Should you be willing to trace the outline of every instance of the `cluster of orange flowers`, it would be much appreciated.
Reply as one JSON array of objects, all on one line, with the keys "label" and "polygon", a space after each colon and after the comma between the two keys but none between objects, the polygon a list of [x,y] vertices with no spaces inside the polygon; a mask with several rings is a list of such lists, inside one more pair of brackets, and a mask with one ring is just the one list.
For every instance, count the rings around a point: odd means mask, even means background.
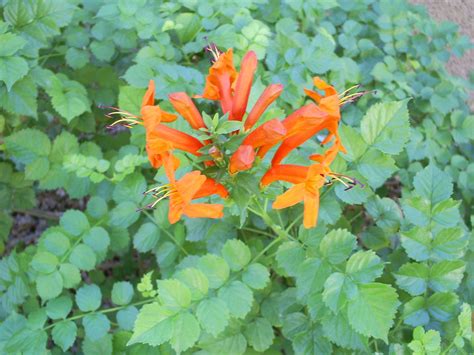
[{"label": "cluster of orange flowers", "polygon": [[[257,158],[262,158],[274,147],[279,144],[271,162],[271,166],[262,178],[261,185],[266,186],[279,180],[295,184],[276,199],[272,207],[279,210],[304,201],[304,226],[308,228],[316,226],[318,216],[320,188],[336,180],[351,188],[358,182],[354,179],[332,172],[330,166],[339,151],[345,152],[338,135],[341,105],[353,101],[363,93],[348,94],[353,88],[341,94],[318,77],[314,78],[314,84],[319,92],[305,89],[306,94],[314,101],[298,109],[282,120],[272,119],[254,128],[262,114],[279,96],[283,90],[282,84],[271,84],[263,92],[251,110],[245,116],[253,79],[257,66],[256,54],[251,50],[243,57],[240,73],[234,68],[232,48],[223,54],[212,44],[208,49],[213,55],[214,59],[208,74],[203,94],[195,97],[219,101],[223,114],[227,114],[229,120],[244,121],[242,130],[230,134],[245,134],[242,143],[230,157],[226,168],[231,175],[250,169]],[[177,119],[177,115],[164,111],[154,103],[155,87],[152,80],[143,98],[140,118],[125,117],[118,121],[128,125],[141,124],[146,128],[146,148],[151,165],[155,168],[163,166],[170,183],[147,191],[157,199],[147,207],[151,208],[164,198],[169,198],[169,222],[176,223],[183,214],[189,217],[219,218],[223,216],[223,204],[193,203],[194,200],[216,194],[225,199],[229,196],[228,190],[223,185],[199,171],[191,171],[176,181],[175,172],[179,165],[179,160],[172,154],[177,149],[200,157],[204,147],[209,147],[208,152],[209,156],[218,158],[222,156],[210,140],[201,141],[195,137],[166,125]],[[311,164],[307,166],[281,164],[284,158],[294,149],[324,129],[329,133],[321,144],[332,142],[332,146],[322,155],[318,154],[310,156]],[[169,94],[170,102],[178,114],[184,118],[195,131],[206,128],[203,118],[190,97],[183,92]],[[203,162],[203,167],[215,165],[216,161],[209,160]]]}]

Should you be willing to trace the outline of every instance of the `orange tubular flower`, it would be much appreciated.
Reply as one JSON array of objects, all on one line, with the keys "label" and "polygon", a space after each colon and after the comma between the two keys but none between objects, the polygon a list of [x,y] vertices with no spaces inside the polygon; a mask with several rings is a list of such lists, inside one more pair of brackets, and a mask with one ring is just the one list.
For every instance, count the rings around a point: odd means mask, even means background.
[{"label": "orange tubular flower", "polygon": [[233,64],[233,52],[230,48],[226,53],[219,55],[215,60],[209,71],[209,75],[207,76],[204,91],[202,95],[198,95],[195,97],[213,100],[220,100],[223,113],[231,112],[232,108],[232,87],[237,77],[237,72]]},{"label": "orange tubular flower", "polygon": [[152,128],[156,124],[162,122],[172,122],[176,120],[177,116],[171,113],[169,113],[163,110],[158,106],[154,106],[155,86],[154,81],[150,79],[147,90],[144,95],[142,100],[141,113],[142,118],[145,128]]},{"label": "orange tubular flower", "polygon": [[173,148],[185,151],[192,154],[198,156],[202,154],[197,151],[202,148],[203,144],[197,139],[192,136],[173,128],[166,126],[162,124],[159,124],[154,127],[154,129],[148,133],[147,141],[158,138],[170,143]]},{"label": "orange tubular flower", "polygon": [[234,174],[240,171],[244,171],[250,169],[254,163],[255,157],[255,152],[254,148],[250,145],[241,145],[232,156],[230,160],[229,170],[230,174]]},{"label": "orange tubular flower", "polygon": [[247,136],[244,140],[242,144],[245,145],[251,145],[254,149],[265,145],[273,145],[278,143],[286,135],[287,131],[283,123],[277,119],[273,119],[266,122],[257,128]]},{"label": "orange tubular flower", "polygon": [[245,121],[244,126],[245,130],[248,130],[252,128],[261,116],[270,105],[279,97],[283,90],[283,84],[271,84],[266,88],[257,101],[247,117]]},{"label": "orange tubular flower", "polygon": [[170,94],[168,97],[171,103],[175,109],[191,126],[194,129],[204,128],[205,126],[203,119],[201,115],[189,96],[183,92],[178,92]]},{"label": "orange tubular flower", "polygon": [[249,51],[244,57],[241,63],[241,69],[238,75],[235,87],[233,100],[232,105],[232,112],[231,119],[241,121],[246,111],[248,101],[251,89],[254,74],[256,70],[257,66],[257,58],[255,52]]},{"label": "orange tubular flower", "polygon": [[219,218],[223,217],[223,205],[218,204],[196,203],[191,205],[191,201],[198,198],[208,196],[214,193],[210,190],[199,193],[205,183],[207,178],[198,171],[194,171],[186,174],[179,180],[176,180],[172,169],[165,169],[166,173],[170,182],[166,185],[146,191],[158,199],[146,207],[152,208],[160,201],[165,198],[169,197],[169,209],[168,218],[170,223],[173,224],[180,220],[183,214],[191,218]]},{"label": "orange tubular flower", "polygon": [[302,201],[304,202],[304,218],[303,223],[306,229],[316,226],[318,217],[319,207],[319,198],[320,194],[319,191],[326,181],[320,165],[313,165],[308,168],[307,174],[304,181],[296,184],[281,195],[278,196],[273,204],[273,208],[278,209],[286,208],[294,205]]}]

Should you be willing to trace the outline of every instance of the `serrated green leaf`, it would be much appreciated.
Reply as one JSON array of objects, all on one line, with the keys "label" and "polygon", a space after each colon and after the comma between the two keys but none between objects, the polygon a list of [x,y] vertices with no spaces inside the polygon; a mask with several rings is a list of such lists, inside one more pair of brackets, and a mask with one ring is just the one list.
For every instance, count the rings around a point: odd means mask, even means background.
[{"label": "serrated green leaf", "polygon": [[279,267],[283,269],[287,275],[292,276],[296,276],[298,268],[302,261],[305,257],[305,253],[303,249],[298,242],[286,242],[281,244],[277,251],[276,258]]},{"label": "serrated green leaf", "polygon": [[343,262],[348,258],[352,251],[356,246],[356,240],[355,236],[346,230],[341,229],[333,230],[325,236],[322,239],[319,247],[322,255],[332,264],[339,264]]},{"label": "serrated green leaf", "polygon": [[134,326],[133,334],[127,345],[130,345],[138,343],[142,343],[154,346],[160,345],[170,340],[173,334],[172,329],[173,321],[172,317],[175,313],[156,303],[152,303],[143,306],[138,316]]},{"label": "serrated green leaf", "polygon": [[69,257],[69,261],[80,269],[86,271],[90,271],[94,269],[97,261],[97,257],[92,248],[85,244],[80,243],[72,251]]},{"label": "serrated green leaf", "polygon": [[91,216],[96,219],[100,218],[106,214],[108,209],[107,203],[103,198],[96,196],[92,196],[88,202],[86,212]]},{"label": "serrated green leaf", "polygon": [[353,330],[349,323],[346,315],[342,313],[325,318],[322,322],[323,330],[325,336],[338,346],[355,350],[367,351],[367,338],[359,334]]},{"label": "serrated green leaf", "polygon": [[177,314],[173,320],[173,328],[172,335],[170,341],[171,347],[178,353],[187,350],[195,344],[199,338],[201,331],[198,321],[195,316],[190,313],[186,312],[182,312]]},{"label": "serrated green leaf", "polygon": [[65,289],[66,288],[73,288],[79,284],[81,280],[81,276],[79,270],[75,265],[67,263],[63,263],[62,265],[61,263],[59,270],[63,279]]},{"label": "serrated green leaf", "polygon": [[24,77],[28,73],[29,69],[27,62],[23,58],[19,57],[0,57],[0,81],[4,82],[6,86],[8,91],[10,91],[12,87],[16,82]]},{"label": "serrated green leaf", "polygon": [[250,250],[242,241],[236,239],[232,239],[227,241],[224,245],[222,249],[222,254],[227,263],[232,271],[238,271],[245,267],[249,262],[251,257]]},{"label": "serrated green leaf", "polygon": [[397,169],[395,162],[392,157],[377,150],[371,148],[366,151],[359,161],[357,166],[358,170],[367,180],[370,186],[375,189],[380,187],[386,180],[392,176],[392,175]]},{"label": "serrated green leaf", "polygon": [[337,272],[330,275],[326,280],[324,284],[324,290],[322,294],[322,298],[324,302],[334,313],[338,314],[340,310],[344,307],[348,300],[348,299],[352,299],[357,296],[358,291],[355,283],[347,276],[341,273]]},{"label": "serrated green leaf", "polygon": [[65,295],[48,301],[46,308],[46,312],[49,318],[56,320],[57,319],[65,319],[70,312],[72,308],[72,301],[70,297]]},{"label": "serrated green leaf", "polygon": [[432,164],[423,170],[417,173],[414,179],[413,184],[417,193],[422,197],[434,205],[447,199],[451,196],[453,188],[451,177],[446,173],[442,171]]},{"label": "serrated green leaf", "polygon": [[307,258],[304,262],[299,265],[296,277],[297,295],[300,300],[306,300],[311,294],[315,293],[319,293],[323,288],[326,278],[330,275],[331,271],[331,267],[326,263],[319,259],[315,258]]},{"label": "serrated green leaf", "polygon": [[29,180],[39,180],[45,177],[49,170],[50,166],[50,164],[48,158],[44,157],[40,157],[36,159],[32,162],[33,163],[28,164],[25,169],[25,178]]},{"label": "serrated green leaf", "polygon": [[66,321],[64,322],[60,322],[56,324],[53,328],[52,333],[52,338],[55,344],[59,346],[65,352],[71,347],[75,340],[77,335],[77,328],[76,324],[72,321]]},{"label": "serrated green leaf", "polygon": [[129,202],[122,202],[110,211],[110,225],[117,227],[126,228],[136,222],[140,216],[140,214],[136,212],[137,208],[136,204]]},{"label": "serrated green leaf", "polygon": [[40,297],[44,300],[49,300],[54,298],[58,296],[62,291],[64,283],[61,275],[57,270],[51,273],[46,275],[41,275],[37,277],[36,282],[36,289]]},{"label": "serrated green leaf", "polygon": [[362,136],[366,143],[374,147],[387,154],[398,154],[403,148],[409,137],[409,118],[407,108],[407,101],[388,102],[381,103],[371,106],[364,117],[361,122],[361,130]]},{"label": "serrated green leaf", "polygon": [[246,268],[242,275],[242,281],[249,286],[254,289],[262,289],[266,287],[270,280],[270,274],[268,270],[264,265],[257,263],[253,263]]},{"label": "serrated green leaf", "polygon": [[196,315],[203,329],[215,337],[221,333],[227,326],[229,322],[230,315],[226,303],[222,300],[216,297],[211,297],[213,298],[206,299],[200,302],[196,310]]},{"label": "serrated green leaf", "polygon": [[78,289],[76,295],[76,302],[80,310],[84,312],[93,311],[97,310],[101,304],[102,294],[100,288],[94,284],[89,285],[85,285]]},{"label": "serrated green leaf", "polygon": [[[26,76],[19,80],[8,90],[4,87],[0,87],[0,107],[3,107],[7,111],[14,114],[30,116],[30,117],[37,118],[37,95],[38,93],[36,83],[28,76]],[[31,144],[32,141],[28,142]]]},{"label": "serrated green leaf", "polygon": [[118,103],[120,108],[131,113],[136,115],[140,114],[141,108],[141,98],[143,97],[145,90],[131,86],[121,86],[119,92]]},{"label": "serrated green leaf", "polygon": [[370,251],[360,251],[351,256],[346,265],[346,272],[355,282],[366,283],[373,281],[381,275],[384,267],[379,257],[374,252],[369,250]]},{"label": "serrated green leaf", "polygon": [[235,317],[243,319],[247,314],[250,310],[253,302],[253,294],[251,290],[243,283],[239,281],[234,281],[229,284],[219,289],[218,293],[218,297],[223,300],[226,304],[228,308],[231,315]]},{"label": "serrated green leaf", "polygon": [[172,279],[166,280],[157,280],[159,298],[161,302],[161,304],[165,306],[170,309],[178,310],[182,308],[186,308],[190,305],[191,301],[191,293],[188,287],[178,280]]},{"label": "serrated green leaf", "polygon": [[48,252],[38,252],[33,258],[31,264],[32,267],[37,271],[41,273],[47,274],[52,272],[55,271],[57,266],[59,262],[58,258],[53,254]]},{"label": "serrated green leaf", "polygon": [[433,291],[438,292],[443,292],[452,291],[456,290],[459,286],[463,278],[464,274],[465,266],[465,262],[461,260],[456,260],[452,261],[442,261],[431,266],[429,281],[429,286]]},{"label": "serrated green leaf", "polygon": [[93,227],[84,235],[83,239],[84,243],[92,248],[96,252],[106,252],[110,244],[110,238],[108,232],[104,228],[100,227]]},{"label": "serrated green leaf", "polygon": [[19,36],[12,33],[2,33],[0,36],[0,43],[2,43],[2,47],[0,50],[0,57],[8,57],[14,55],[17,51],[21,49],[26,45],[27,41],[23,38]]},{"label": "serrated green leaf", "polygon": [[176,279],[180,280],[182,282],[189,288],[191,292],[191,296],[192,300],[198,300],[203,298],[208,292],[209,282],[205,274],[201,271],[197,269],[193,268],[187,268],[182,270],[175,274]]},{"label": "serrated green leaf", "polygon": [[47,135],[37,130],[28,128],[19,131],[5,138],[5,143],[7,151],[23,164],[28,164],[33,162],[37,157],[44,157],[49,154],[51,147],[50,141]]},{"label": "serrated green leaf", "polygon": [[121,329],[128,330],[133,330],[134,324],[138,315],[139,312],[136,307],[132,306],[130,306],[117,312],[116,319],[117,317],[117,322],[119,325]]},{"label": "serrated green leaf", "polygon": [[414,355],[433,355],[441,353],[441,338],[439,332],[435,330],[429,330],[425,333],[424,329],[419,326],[413,331],[413,340],[407,346],[412,350]]},{"label": "serrated green leaf", "polygon": [[454,293],[450,292],[443,292],[445,293],[438,292],[429,297],[426,303],[426,307],[430,315],[435,319],[439,321],[444,322],[454,318],[457,311],[459,300],[458,296]]},{"label": "serrated green leaf", "polygon": [[89,54],[87,51],[80,49],[71,47],[66,51],[66,55],[65,56],[66,62],[71,68],[75,69],[79,69],[85,66],[89,61]]},{"label": "serrated green leaf", "polygon": [[50,97],[51,96],[54,109],[69,122],[74,118],[85,112],[90,112],[90,104],[87,95],[87,91],[79,82],[68,79],[64,74],[57,74],[56,76],[51,78],[51,85],[45,89]]},{"label": "serrated green leaf", "polygon": [[364,284],[359,286],[359,292],[357,297],[349,303],[348,310],[348,316],[349,322],[354,330],[361,334],[387,341],[388,332],[392,325],[399,303],[396,291],[390,285],[377,283]]},{"label": "serrated green leaf", "polygon": [[89,230],[90,226],[87,218],[82,211],[75,210],[67,210],[62,216],[60,220],[60,225],[69,233],[75,236],[78,236],[88,230]]},{"label": "serrated green leaf", "polygon": [[210,254],[200,257],[198,264],[198,269],[202,271],[206,276],[209,282],[209,288],[215,289],[220,287],[228,278],[230,273],[229,266],[223,258]]},{"label": "serrated green leaf", "polygon": [[110,322],[107,317],[103,314],[99,313],[93,313],[85,316],[82,321],[84,327],[85,333],[87,338],[92,339],[90,340],[95,341],[105,336],[110,329]]},{"label": "serrated green leaf", "polygon": [[267,319],[263,318],[258,318],[248,325],[244,333],[246,337],[249,344],[258,352],[262,352],[266,350],[272,345],[274,337],[273,329],[270,323]]},{"label": "serrated green leaf", "polygon": [[402,289],[414,296],[422,294],[426,291],[427,285],[427,281],[429,277],[430,269],[426,264],[414,263],[407,263],[402,266],[395,275],[397,281],[397,285]]}]

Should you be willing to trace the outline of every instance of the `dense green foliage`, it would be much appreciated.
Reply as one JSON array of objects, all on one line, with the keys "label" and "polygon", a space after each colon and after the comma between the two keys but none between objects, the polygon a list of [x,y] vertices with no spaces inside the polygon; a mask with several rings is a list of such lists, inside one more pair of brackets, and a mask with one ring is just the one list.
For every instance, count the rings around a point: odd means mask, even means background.
[{"label": "dense green foliage", "polygon": [[[466,104],[468,83],[447,73],[444,65],[452,53],[460,55],[471,45],[452,23],[435,24],[424,11],[399,0],[335,0],[291,1],[261,0],[209,1],[183,0],[167,2],[148,0],[1,0],[0,5],[0,162],[0,244],[4,251],[16,212],[34,208],[38,191],[64,189],[72,199],[89,196],[86,211],[68,210],[31,245],[17,244],[14,250],[6,250],[0,264],[0,352],[34,354],[80,350],[86,354],[157,353],[241,354],[258,352],[307,354],[358,353],[473,354],[470,305],[474,303],[474,244],[472,235],[474,186],[474,119]],[[138,115],[142,96],[150,78],[157,84],[157,99],[165,99],[172,91],[201,92],[210,61],[203,51],[207,39],[223,48],[234,48],[237,58],[252,48],[261,62],[251,96],[252,103],[267,83],[280,82],[286,87],[277,104],[266,113],[266,118],[281,117],[304,103],[303,87],[311,87],[311,78],[318,74],[340,90],[359,83],[378,92],[344,108],[341,134],[348,153],[335,161],[339,171],[349,173],[368,185],[363,189],[325,188],[317,228],[306,230],[300,226],[302,206],[279,211],[248,207],[258,181],[247,173],[247,189],[238,190],[239,200],[226,206],[231,211],[223,220],[187,219],[171,226],[166,219],[167,203],[158,204],[154,211],[135,212],[143,203],[143,190],[164,176],[150,168],[144,149],[144,132],[141,128],[109,134],[105,106],[117,106]],[[310,141],[291,157],[296,163],[317,145]]]}]

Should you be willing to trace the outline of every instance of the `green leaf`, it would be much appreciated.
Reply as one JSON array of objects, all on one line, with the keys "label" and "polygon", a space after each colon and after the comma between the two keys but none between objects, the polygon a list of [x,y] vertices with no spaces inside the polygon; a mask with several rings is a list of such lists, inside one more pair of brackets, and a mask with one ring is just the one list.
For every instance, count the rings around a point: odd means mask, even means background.
[{"label": "green leaf", "polygon": [[61,263],[59,270],[63,279],[65,289],[66,288],[73,288],[79,284],[81,280],[81,276],[79,270],[75,265],[67,263],[63,263],[62,265]]},{"label": "green leaf", "polygon": [[429,277],[430,269],[426,264],[412,263],[407,263],[402,266],[395,275],[397,281],[397,285],[402,289],[414,296],[423,294],[426,290],[427,286],[427,281]]},{"label": "green leaf", "polygon": [[258,352],[262,352],[268,349],[272,345],[274,337],[274,334],[272,326],[268,320],[264,318],[258,318],[246,327],[245,334],[249,344]]},{"label": "green leaf", "polygon": [[53,271],[55,272],[45,275],[41,275],[37,277],[36,282],[36,289],[40,297],[44,300],[49,300],[54,298],[58,296],[62,292],[63,286],[63,280],[61,274],[57,271]]},{"label": "green leaf", "polygon": [[46,308],[46,312],[49,318],[56,320],[59,319],[65,319],[70,312],[72,308],[72,299],[68,296],[64,295],[57,298],[51,300],[47,302]]},{"label": "green leaf", "polygon": [[351,162],[358,161],[361,156],[367,151],[368,146],[364,141],[359,133],[356,129],[350,126],[345,125],[341,125],[339,131],[340,129],[340,134],[342,142],[347,151],[348,152],[342,156],[346,159]]},{"label": "green leaf", "polygon": [[374,147],[387,154],[397,154],[401,152],[409,137],[409,119],[406,100],[402,101],[379,103],[371,106],[361,121],[361,134],[366,143]]},{"label": "green leaf", "polygon": [[182,308],[187,308],[191,303],[191,292],[188,287],[178,280],[172,279],[167,280],[157,280],[159,297],[161,304],[165,306],[170,309],[178,310]]},{"label": "green leaf", "polygon": [[92,249],[87,245],[81,243],[74,248],[71,253],[69,257],[69,261],[80,269],[86,271],[90,271],[94,269],[97,261],[96,255]]},{"label": "green leaf", "polygon": [[88,52],[82,49],[75,48],[71,47],[66,52],[65,58],[66,62],[71,68],[75,69],[79,69],[85,66],[89,61],[90,60]]},{"label": "green leaf", "polygon": [[237,318],[243,319],[247,314],[250,310],[253,302],[253,295],[251,290],[243,283],[239,281],[234,281],[218,290],[218,297],[223,300],[226,304],[229,310],[231,315]]},{"label": "green leaf", "polygon": [[50,164],[48,158],[44,157],[39,157],[31,163],[26,166],[25,171],[25,178],[29,180],[39,180],[45,177],[49,170],[50,166]]},{"label": "green leaf", "polygon": [[108,232],[104,228],[100,227],[93,227],[84,235],[83,239],[84,243],[92,248],[96,252],[106,252],[110,244],[110,238]]},{"label": "green leaf", "polygon": [[122,202],[115,207],[110,213],[110,225],[117,227],[126,228],[136,222],[140,216],[140,214],[136,212],[137,208],[136,204],[129,202]]},{"label": "green leaf", "polygon": [[102,294],[100,288],[94,284],[89,285],[85,285],[78,289],[76,295],[76,302],[80,310],[84,312],[94,311],[98,309],[101,304]]},{"label": "green leaf", "polygon": [[66,131],[64,131],[56,137],[53,144],[49,158],[52,162],[58,163],[62,164],[65,156],[75,154],[79,152],[79,145],[77,137]]},{"label": "green leaf", "polygon": [[324,283],[326,279],[331,273],[331,267],[319,259],[315,258],[307,258],[300,266],[297,273],[296,278],[297,295],[299,299],[305,301],[311,294],[318,293],[323,289]]},{"label": "green leaf", "polygon": [[447,199],[451,196],[453,190],[453,186],[451,178],[447,173],[441,171],[435,166],[432,164],[421,171],[417,173],[414,179],[413,184],[417,193],[422,197],[434,205]]},{"label": "green leaf", "polygon": [[91,340],[91,339],[86,337],[82,343],[82,347],[85,354],[90,355],[96,355],[113,354],[112,334],[106,334],[105,336],[95,341]]},{"label": "green leaf", "polygon": [[138,343],[142,343],[154,346],[160,345],[170,340],[172,336],[173,317],[174,312],[164,307],[157,303],[152,303],[143,306],[135,322],[133,334],[127,345],[130,345]]},{"label": "green leaf", "polygon": [[200,258],[198,264],[198,269],[202,271],[206,276],[209,282],[209,287],[213,289],[219,288],[228,278],[230,273],[229,266],[223,258],[211,254],[207,254]]},{"label": "green leaf", "polygon": [[461,258],[465,252],[465,248],[468,242],[468,240],[463,229],[459,227],[455,228],[450,228],[444,229],[438,232],[435,236],[433,242],[432,240],[431,257],[432,259],[437,261],[442,260],[455,260]]},{"label": "green leaf", "polygon": [[456,290],[459,286],[463,278],[464,274],[465,266],[465,262],[461,260],[456,260],[452,261],[442,261],[431,266],[429,281],[429,286],[433,291],[438,292],[443,292],[452,291]]},{"label": "green leaf", "polygon": [[141,110],[141,104],[142,98],[145,92],[143,89],[132,86],[121,86],[119,90],[118,104],[121,109],[129,112],[135,115],[139,115]]},{"label": "green leaf", "polygon": [[62,216],[60,220],[60,225],[69,233],[75,236],[78,236],[90,229],[90,225],[88,220],[84,213],[80,211],[76,210],[67,210]]},{"label": "green leaf", "polygon": [[348,276],[338,272],[337,272],[330,275],[326,280],[324,284],[324,290],[322,296],[324,302],[334,313],[338,314],[340,310],[344,307],[348,300],[356,297],[358,292],[357,287],[354,283]]},{"label": "green leaf", "polygon": [[118,203],[126,201],[132,201],[130,202],[140,203],[143,198],[143,193],[146,189],[146,183],[145,179],[142,174],[136,173],[129,175],[124,179],[117,184],[113,192],[113,199]]},{"label": "green leaf", "polygon": [[450,292],[445,292],[443,293],[439,292],[432,295],[428,300],[426,306],[430,315],[437,320],[443,322],[447,321],[453,318],[457,312],[459,300],[458,296],[454,293]]},{"label": "green leaf", "polygon": [[441,338],[439,332],[435,330],[429,330],[425,333],[424,329],[420,325],[413,331],[413,340],[407,346],[412,350],[414,355],[433,355],[441,353]]},{"label": "green leaf", "polygon": [[369,199],[365,205],[366,210],[375,221],[377,225],[381,228],[390,232],[398,231],[401,221],[403,216],[400,208],[395,201],[389,198],[381,198],[376,195]]},{"label": "green leaf", "polygon": [[130,306],[117,312],[116,319],[117,317],[117,322],[119,325],[121,329],[128,330],[133,330],[134,324],[136,320],[137,316],[139,312],[136,307],[132,306]]},{"label": "green leaf", "polygon": [[225,302],[217,297],[211,297],[213,298],[206,299],[200,302],[196,310],[196,315],[203,329],[215,337],[221,333],[225,329],[229,323],[229,317],[230,319],[229,311]]},{"label": "green leaf", "polygon": [[0,57],[9,57],[14,55],[17,51],[21,49],[26,45],[27,41],[23,38],[19,36],[12,33],[4,33],[0,35],[0,43],[2,43],[2,46],[0,50]]},{"label": "green leaf", "polygon": [[50,141],[47,135],[37,130],[28,128],[19,131],[5,138],[5,143],[7,152],[15,157],[20,162],[24,164],[29,164],[39,157],[45,157],[49,154],[51,147]]},{"label": "green leaf", "polygon": [[356,350],[363,350],[367,351],[367,338],[359,334],[350,326],[346,315],[342,311],[338,314],[323,319],[322,323],[324,335],[334,343],[339,346],[345,348]]},{"label": "green leaf", "polygon": [[425,298],[422,296],[418,296],[413,298],[404,305],[403,313],[402,317],[405,323],[412,326],[425,325],[429,323],[430,317],[425,304]]},{"label": "green leaf", "polygon": [[243,47],[247,50],[251,50],[255,51],[258,59],[264,59],[267,49],[269,45],[272,33],[270,29],[266,24],[262,22],[257,20],[253,20],[248,24],[244,27],[243,27],[241,31],[245,42]]},{"label": "green leaf", "polygon": [[392,157],[377,150],[370,148],[362,157],[359,161],[357,167],[359,171],[367,180],[370,186],[375,189],[380,187],[397,170],[394,159]]},{"label": "green leaf", "polygon": [[89,215],[96,219],[100,219],[102,217],[107,213],[108,209],[107,203],[103,198],[96,196],[92,196],[88,202],[87,206],[87,210],[86,210]]},{"label": "green leaf", "polygon": [[199,18],[200,17],[193,13],[189,13],[185,12],[186,13],[181,13],[177,16],[175,20],[176,24],[176,31],[181,44],[184,44],[188,42],[192,41],[199,31],[201,27],[201,23]]},{"label": "green leaf", "polygon": [[471,340],[472,336],[472,312],[471,307],[468,303],[463,303],[461,306],[461,311],[458,317],[458,321],[460,330],[460,335],[465,338],[469,340]]},{"label": "green leaf", "polygon": [[17,81],[21,79],[28,73],[29,69],[27,62],[23,58],[19,57],[0,57],[0,81],[4,82],[6,86],[8,91],[10,91],[12,87]]},{"label": "green leaf", "polygon": [[85,316],[82,321],[84,327],[85,333],[87,338],[91,339],[93,341],[97,340],[105,336],[110,329],[110,322],[107,317],[103,314],[99,313],[93,313]]},{"label": "green leaf", "polygon": [[257,263],[253,263],[246,268],[242,275],[242,281],[246,284],[252,288],[257,290],[265,288],[270,281],[270,274],[268,270],[264,265]]},{"label": "green leaf", "polygon": [[133,244],[136,249],[140,252],[145,252],[153,250],[156,246],[160,238],[160,232],[156,225],[152,223],[143,223],[139,229],[133,237]]},{"label": "green leaf", "polygon": [[57,112],[69,122],[74,118],[85,112],[90,112],[90,104],[87,95],[86,89],[77,81],[70,80],[63,74],[58,74],[51,78],[50,86],[46,88],[47,93],[52,99],[52,105]]},{"label": "green leaf", "polygon": [[104,41],[93,41],[90,45],[91,50],[95,57],[101,61],[107,62],[111,60],[111,59],[115,53],[115,46],[113,42],[114,41],[106,40]]},{"label": "green leaf", "polygon": [[372,281],[381,276],[384,267],[379,257],[373,251],[369,250],[370,251],[360,251],[351,256],[346,265],[346,272],[355,282],[362,283],[367,283]]},{"label": "green leaf", "polygon": [[222,249],[222,254],[224,258],[227,262],[229,266],[232,271],[238,271],[245,267],[249,263],[251,256],[250,250],[247,245],[246,245],[241,241],[236,239],[232,239],[227,241],[224,245]]},{"label": "green leaf", "polygon": [[183,283],[189,288],[191,292],[191,296],[192,300],[198,300],[203,298],[208,292],[209,282],[205,274],[201,271],[197,269],[193,268],[187,268],[182,270],[175,274],[175,278],[179,280]]},{"label": "green leaf", "polygon": [[126,305],[130,303],[133,297],[134,292],[132,284],[129,282],[123,281],[121,282],[115,282],[112,289],[112,302],[117,305],[122,305],[120,306]]},{"label": "green leaf", "polygon": [[[26,76],[15,83],[8,92],[7,88],[0,87],[0,107],[2,107],[9,112],[18,115],[25,115],[36,118],[37,116],[37,94],[38,94],[36,85],[30,77],[31,76]],[[33,140],[26,144],[33,144]]]},{"label": "green leaf", "polygon": [[182,312],[177,314],[173,321],[173,328],[172,335],[170,341],[171,346],[178,354],[192,347],[196,343],[199,338],[201,331],[198,321],[195,316],[187,312]]},{"label": "green leaf", "polygon": [[33,258],[31,264],[32,267],[37,271],[41,273],[46,273],[44,274],[50,273],[56,270],[56,268],[59,262],[57,257],[53,254],[48,252],[38,252]]},{"label": "green leaf", "polygon": [[305,253],[299,242],[286,242],[281,244],[277,251],[276,258],[279,267],[283,269],[285,273],[289,276],[296,276],[298,268],[302,261],[305,257]]},{"label": "green leaf", "polygon": [[52,338],[55,344],[59,346],[65,352],[71,347],[75,340],[77,335],[77,327],[74,321],[67,321],[63,322],[59,322],[53,327],[52,334]]},{"label": "green leaf", "polygon": [[333,230],[325,236],[322,239],[319,247],[322,255],[332,264],[339,264],[345,261],[349,256],[356,246],[356,240],[355,236],[346,230],[341,229]]},{"label": "green leaf", "polygon": [[380,339],[387,341],[388,332],[392,325],[399,303],[396,291],[390,285],[378,283],[371,283],[359,285],[359,292],[357,297],[349,303],[348,310],[348,316],[349,322],[354,330],[363,335]]}]

